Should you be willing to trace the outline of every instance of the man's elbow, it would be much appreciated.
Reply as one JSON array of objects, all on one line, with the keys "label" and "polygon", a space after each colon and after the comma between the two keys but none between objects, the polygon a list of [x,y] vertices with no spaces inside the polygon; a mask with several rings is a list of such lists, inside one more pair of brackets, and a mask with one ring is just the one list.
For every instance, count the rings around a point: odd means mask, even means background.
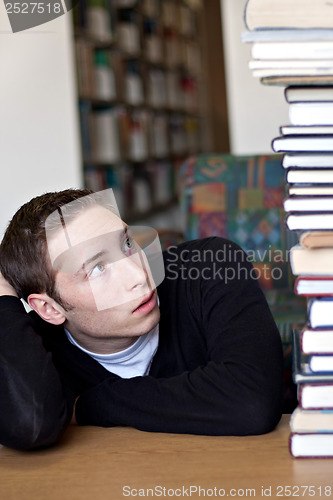
[{"label": "man's elbow", "polygon": [[[283,390],[282,377],[279,373],[272,375],[271,380],[266,383],[259,381],[250,388],[249,386],[238,395],[237,401],[239,418],[238,423],[240,433],[244,435],[258,435],[265,434],[274,430],[281,419],[283,404]],[[240,431],[244,428],[244,432]]]},{"label": "man's elbow", "polygon": [[282,405],[279,398],[266,397],[256,394],[247,394],[242,398],[237,398],[229,408],[230,410],[226,416],[225,412],[221,412],[220,417],[215,423],[215,434],[220,435],[232,435],[236,436],[259,435],[268,433],[275,429],[281,418],[282,414]]},{"label": "man's elbow", "polygon": [[275,401],[270,398],[265,399],[257,399],[249,400],[241,412],[241,421],[239,422],[240,430],[243,430],[240,434],[249,435],[258,435],[265,434],[274,430],[281,418],[282,414],[282,405],[278,397]]},{"label": "man's elbow", "polygon": [[58,442],[63,434],[68,424],[68,420],[63,412],[59,417],[36,414],[32,415],[25,415],[17,419],[9,420],[0,423],[0,443],[7,447],[21,451],[27,451],[39,448],[52,446]]}]

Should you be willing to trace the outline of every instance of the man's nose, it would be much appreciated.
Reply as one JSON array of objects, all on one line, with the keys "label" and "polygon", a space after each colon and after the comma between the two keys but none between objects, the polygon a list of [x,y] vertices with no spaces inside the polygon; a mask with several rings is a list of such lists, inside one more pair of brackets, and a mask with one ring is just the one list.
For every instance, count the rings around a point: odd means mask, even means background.
[{"label": "man's nose", "polygon": [[134,256],[125,257],[119,261],[117,263],[119,278],[124,283],[126,290],[131,290],[140,287],[144,286],[147,282],[147,271],[145,265],[144,260],[140,254],[142,252],[137,252]]}]

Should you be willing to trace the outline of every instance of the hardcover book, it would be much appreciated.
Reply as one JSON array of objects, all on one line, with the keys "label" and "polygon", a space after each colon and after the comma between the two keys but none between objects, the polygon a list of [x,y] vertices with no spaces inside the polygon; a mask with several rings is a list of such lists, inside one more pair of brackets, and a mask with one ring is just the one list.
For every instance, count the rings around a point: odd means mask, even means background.
[{"label": "hardcover book", "polygon": [[301,246],[308,248],[332,247],[333,247],[333,231],[328,230],[326,231],[306,231],[300,234],[299,242]]},{"label": "hardcover book", "polygon": [[290,261],[291,269],[294,275],[310,275],[333,276],[333,248],[305,248],[299,245],[294,245],[290,251]]},{"label": "hardcover book", "polygon": [[312,372],[309,367],[309,360],[310,356],[302,352],[301,347],[301,332],[298,330],[294,330],[292,338],[293,348],[293,355],[292,359],[293,367],[293,379],[295,384],[333,384],[333,373],[324,373],[326,374]]},{"label": "hardcover book", "polygon": [[248,0],[245,8],[244,19],[247,29],[251,30],[269,28],[333,28],[333,7],[331,3],[324,0],[316,0],[316,3],[312,0]]},{"label": "hardcover book", "polygon": [[333,125],[333,102],[294,102],[289,104],[289,120],[292,125]]},{"label": "hardcover book", "polygon": [[300,168],[304,169],[307,168],[311,169],[316,167],[327,168],[333,168],[333,154],[327,153],[302,153],[298,154],[287,154],[283,156],[282,162],[282,166],[287,169],[288,168]]},{"label": "hardcover book", "polygon": [[288,135],[297,136],[301,135],[311,136],[324,135],[322,136],[329,135],[333,135],[333,125],[327,125],[319,126],[321,125],[311,126],[306,126],[289,125],[285,126],[280,126],[280,133],[283,135]]},{"label": "hardcover book", "polygon": [[329,196],[321,197],[319,196],[315,197],[305,196],[303,197],[299,196],[297,197],[292,197],[285,199],[283,204],[285,212],[326,212],[333,211],[333,197],[327,197]]},{"label": "hardcover book", "polygon": [[286,181],[291,184],[297,183],[298,184],[333,184],[333,169],[312,169],[292,169],[288,170],[286,177]]},{"label": "hardcover book", "polygon": [[[295,184],[289,186],[288,191],[290,196],[314,196],[333,195],[333,185],[324,185],[320,186],[314,185],[299,185]],[[319,244],[315,246],[328,246],[324,245]],[[316,233],[320,233],[317,230]],[[324,231],[327,232],[329,231]]]},{"label": "hardcover book", "polygon": [[296,279],[294,288],[296,294],[305,296],[309,297],[320,296],[333,296],[333,276],[300,276]]},{"label": "hardcover book", "polygon": [[333,67],[326,65],[321,66],[294,68],[296,67],[271,68],[253,69],[252,76],[260,78],[270,78],[293,77],[293,79],[301,77],[316,77],[316,78],[320,76],[327,77],[327,76],[332,77],[333,75]]},{"label": "hardcover book", "polygon": [[326,355],[322,354],[324,355],[311,355],[309,361],[309,366],[311,371],[315,373],[326,373],[333,374],[333,355]]},{"label": "hardcover book", "polygon": [[301,72],[304,69],[310,68],[318,70],[320,69],[327,70],[332,68],[333,64],[331,60],[325,59],[320,60],[316,59],[254,59],[249,62],[249,67],[252,71],[256,70],[265,69],[280,69],[284,72],[284,69],[300,69]]},{"label": "hardcover book", "polygon": [[286,224],[288,228],[292,231],[317,230],[330,230],[333,226],[333,212],[329,213],[320,212],[318,213],[304,213],[293,213],[289,214],[286,218]]},{"label": "hardcover book", "polygon": [[[333,150],[333,135],[286,135],[274,139],[272,142],[272,148],[275,152],[294,151],[311,151],[309,152],[318,151],[323,151],[328,152]],[[333,121],[333,115],[332,117],[332,123]]]},{"label": "hardcover book", "polygon": [[290,420],[290,426],[291,432],[296,433],[333,433],[333,411],[327,410],[305,410],[299,407],[297,407],[292,414]]},{"label": "hardcover book", "polygon": [[302,457],[313,458],[329,458],[333,456],[333,433],[322,433],[308,434],[306,433],[300,434],[295,433],[290,436],[290,454],[296,458]]},{"label": "hardcover book", "polygon": [[[308,303],[308,317],[311,328],[333,328],[333,298],[324,297],[326,298],[311,299]],[[322,366],[326,366],[323,360]]]},{"label": "hardcover book", "polygon": [[263,60],[263,62],[270,60],[280,61],[282,63],[293,60],[299,62],[306,60],[311,61],[329,59],[333,59],[333,41],[310,41],[285,41],[281,42],[277,41],[265,42],[257,42],[253,43],[251,51],[252,58],[255,60]]},{"label": "hardcover book", "polygon": [[299,406],[304,409],[308,410],[315,409],[333,409],[333,383],[303,383],[299,385],[298,398]]},{"label": "hardcover book", "polygon": [[[333,354],[333,329],[313,329],[309,327],[305,327],[301,332],[300,343],[301,349],[303,353],[311,355],[314,354]],[[333,405],[333,399],[332,402]]]},{"label": "hardcover book", "polygon": [[268,42],[294,42],[292,43],[301,42],[307,42],[312,41],[316,42],[321,41],[329,41],[333,40],[333,33],[332,29],[317,28],[301,29],[294,28],[282,29],[275,29],[263,28],[259,30],[244,31],[241,35],[241,39],[243,43]]},{"label": "hardcover book", "polygon": [[333,75],[301,75],[297,74],[291,75],[279,75],[263,77],[262,76],[260,82],[265,85],[271,85],[284,86],[284,87],[292,85],[296,86],[325,85],[333,85]]},{"label": "hardcover book", "polygon": [[288,103],[297,102],[311,102],[315,101],[318,102],[333,101],[333,86],[307,86],[303,87],[301,86],[297,87],[293,86],[290,86],[285,89],[285,98]]}]

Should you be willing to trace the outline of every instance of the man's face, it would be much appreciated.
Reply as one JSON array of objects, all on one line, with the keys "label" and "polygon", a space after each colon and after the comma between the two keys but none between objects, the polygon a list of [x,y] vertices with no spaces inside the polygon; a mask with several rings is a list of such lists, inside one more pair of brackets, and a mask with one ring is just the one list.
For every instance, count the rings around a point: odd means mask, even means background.
[{"label": "man's face", "polygon": [[128,233],[126,225],[112,212],[101,206],[94,206],[86,209],[72,221],[66,224],[66,234],[61,228],[48,242],[49,253],[54,266],[57,270],[56,279],[56,288],[61,297],[71,308],[64,312],[66,319],[65,325],[76,340],[85,347],[96,352],[111,352],[110,346],[114,344],[114,350],[120,350],[126,341],[133,339],[151,330],[159,322],[159,311],[155,286],[144,254]]}]

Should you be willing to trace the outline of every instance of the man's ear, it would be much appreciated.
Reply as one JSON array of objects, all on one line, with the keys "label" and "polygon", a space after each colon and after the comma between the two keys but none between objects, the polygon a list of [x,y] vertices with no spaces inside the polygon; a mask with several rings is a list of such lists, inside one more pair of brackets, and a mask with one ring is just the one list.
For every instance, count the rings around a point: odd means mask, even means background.
[{"label": "man's ear", "polygon": [[63,309],[52,299],[46,294],[32,294],[28,296],[27,301],[30,307],[45,321],[55,325],[59,325],[64,323],[66,319]]}]

